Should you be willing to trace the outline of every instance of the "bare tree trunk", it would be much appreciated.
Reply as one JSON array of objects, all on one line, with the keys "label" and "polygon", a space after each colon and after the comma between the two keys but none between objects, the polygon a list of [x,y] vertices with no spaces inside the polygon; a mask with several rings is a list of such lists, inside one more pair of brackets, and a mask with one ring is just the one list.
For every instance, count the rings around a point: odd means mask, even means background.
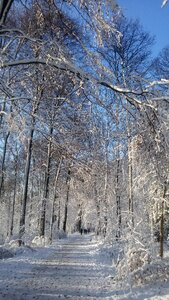
[{"label": "bare tree trunk", "polygon": [[78,216],[77,225],[77,231],[82,234],[82,206],[80,203],[79,206]]},{"label": "bare tree trunk", "polygon": [[57,229],[60,230],[61,218],[60,205],[60,200],[59,198],[58,205],[58,216],[57,225]]},{"label": "bare tree trunk", "polygon": [[70,184],[71,176],[70,178],[71,171],[70,173],[70,168],[69,168],[66,181],[67,191],[66,195],[66,199],[64,213],[63,227],[63,231],[66,232],[67,226],[68,209],[69,198],[70,188]]},{"label": "bare tree trunk", "polygon": [[109,141],[107,136],[107,138],[105,148],[105,165],[106,169],[105,171],[104,188],[104,221],[103,236],[106,237],[107,230],[108,216],[108,205],[107,200],[108,202],[107,198],[108,186],[108,147]]},{"label": "bare tree trunk", "polygon": [[116,205],[117,223],[117,229],[116,238],[119,239],[121,235],[121,207],[120,190],[120,155],[120,139],[119,122],[119,104],[117,104],[116,115],[116,120],[117,138],[117,145],[116,150],[117,148],[116,155],[116,160],[117,164],[116,171]]},{"label": "bare tree trunk", "polygon": [[12,192],[11,190],[9,196],[8,194],[7,207],[7,221],[6,230],[7,228],[6,237],[9,238],[10,236],[10,225],[11,211],[12,194]]},{"label": "bare tree trunk", "polygon": [[[132,163],[131,150],[131,146],[129,146],[129,150],[127,151],[129,151],[128,158],[129,160],[128,171],[129,187],[128,185],[129,195],[129,213],[130,211],[133,215],[133,193],[132,191],[133,187],[132,172],[133,174],[132,170],[133,172],[132,167]],[[130,142],[131,144],[131,141]]]},{"label": "bare tree trunk", "polygon": [[25,173],[24,183],[23,196],[21,208],[20,226],[19,234],[19,238],[22,239],[22,237],[25,232],[25,225],[26,211],[27,203],[28,187],[29,177],[31,161],[32,149],[33,141],[34,127],[34,125],[32,129],[31,129],[29,138],[28,143],[27,156],[26,160]]},{"label": "bare tree trunk", "polygon": [[6,155],[7,145],[8,139],[10,135],[10,132],[8,132],[5,138],[3,153],[2,161],[1,170],[0,185],[0,198],[1,198],[3,191],[4,182],[5,170],[5,161]]},{"label": "bare tree trunk", "polygon": [[52,239],[53,228],[54,220],[55,206],[57,195],[57,185],[60,172],[63,158],[61,157],[57,170],[55,180],[54,191],[54,195],[52,205],[52,212],[51,216],[50,229],[50,238],[52,242]]},{"label": "bare tree trunk", "polygon": [[2,124],[3,123],[3,119],[6,106],[6,97],[5,97],[2,107],[0,117],[0,128]]},{"label": "bare tree trunk", "polygon": [[96,176],[95,174],[94,187],[94,197],[96,205],[97,219],[97,223],[96,234],[99,235],[101,234],[101,226],[102,228],[101,224],[101,220],[100,207],[100,202],[98,198],[97,185],[96,180]]},{"label": "bare tree trunk", "polygon": [[116,236],[118,238],[120,238],[121,234],[121,202],[120,204],[121,200],[120,202],[121,198],[120,200],[119,181],[120,165],[120,161],[119,154],[118,152],[117,164],[117,168],[116,183],[116,199],[117,211],[118,227],[118,228]]},{"label": "bare tree trunk", "polygon": [[[129,121],[128,110],[127,112],[127,117],[126,115],[127,120],[126,121],[127,125],[127,129],[128,145],[128,200],[129,214],[131,218],[131,222],[133,227],[134,227],[134,211],[133,194],[133,170],[132,153],[132,146],[131,131]],[[127,109],[128,107],[128,102],[127,104]]]},{"label": "bare tree trunk", "polygon": [[12,205],[11,220],[10,232],[10,236],[14,235],[13,234],[14,222],[15,206],[16,194],[17,182],[18,166],[18,155],[17,158],[15,160],[15,173],[14,188],[13,198]]},{"label": "bare tree trunk", "polygon": [[32,214],[33,206],[34,190],[34,183],[35,185],[34,180],[34,176],[35,162],[35,158],[33,158],[32,161],[32,170],[31,185],[31,194],[30,199],[29,214],[29,228],[31,228],[32,220]]},{"label": "bare tree trunk", "polygon": [[47,200],[49,196],[49,188],[50,170],[51,165],[52,145],[53,131],[53,127],[51,127],[50,130],[50,136],[48,146],[47,164],[46,165],[45,179],[44,194],[42,202],[42,208],[40,220],[40,231],[39,235],[42,237],[46,236],[45,235],[45,231],[46,215],[46,210]]},{"label": "bare tree trunk", "polygon": [[[163,200],[161,204],[161,212],[160,227],[160,257],[163,258],[164,246],[164,200]],[[166,199],[165,198],[167,189],[165,184],[163,195],[163,199]]]},{"label": "bare tree trunk", "polygon": [[29,178],[31,162],[32,151],[33,141],[34,130],[36,117],[36,114],[38,110],[40,99],[40,97],[39,96],[37,100],[33,105],[33,107],[31,117],[31,127],[32,127],[30,131],[28,142],[27,156],[26,160],[25,173],[24,182],[23,195],[21,207],[20,226],[19,233],[19,237],[21,241],[23,235],[25,232],[25,228],[26,210],[27,204],[28,188]]}]

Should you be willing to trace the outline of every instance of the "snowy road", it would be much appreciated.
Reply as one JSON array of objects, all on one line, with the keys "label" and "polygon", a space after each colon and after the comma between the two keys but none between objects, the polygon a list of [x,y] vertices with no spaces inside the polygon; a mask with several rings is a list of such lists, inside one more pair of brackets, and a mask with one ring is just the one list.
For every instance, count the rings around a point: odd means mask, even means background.
[{"label": "snowy road", "polygon": [[133,287],[132,291],[128,288],[126,289],[124,285],[118,282],[114,282],[113,278],[115,271],[112,265],[112,259],[108,254],[109,252],[101,248],[99,243],[91,239],[90,235],[73,235],[68,238],[54,242],[50,247],[36,248],[36,250],[26,249],[25,253],[21,251],[22,253],[11,258],[0,261],[0,300],[64,300],[68,299],[77,300],[163,300],[169,300],[169,280],[160,281],[153,284],[136,288]]},{"label": "snowy road", "polygon": [[1,272],[0,273],[0,299],[22,300],[33,299],[40,299],[44,300],[51,299],[86,299],[110,299],[110,281],[112,280],[109,276],[113,274],[113,268],[107,260],[100,262],[100,257],[97,253],[98,247],[97,243],[90,241],[91,237],[87,235],[82,237],[78,235],[74,235],[69,238],[53,244],[51,248],[43,250],[38,258],[36,252],[28,256],[24,256],[8,259],[0,263]]}]

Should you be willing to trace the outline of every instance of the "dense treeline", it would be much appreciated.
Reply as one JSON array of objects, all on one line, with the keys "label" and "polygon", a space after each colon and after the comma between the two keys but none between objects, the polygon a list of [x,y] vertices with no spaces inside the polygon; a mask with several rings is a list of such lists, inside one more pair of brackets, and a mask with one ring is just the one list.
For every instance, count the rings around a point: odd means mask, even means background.
[{"label": "dense treeline", "polygon": [[137,21],[127,20],[116,3],[107,0],[103,1],[32,1],[1,1],[0,14],[1,57],[0,90],[0,134],[1,138],[0,149],[1,162],[0,187],[1,217],[0,234],[3,241],[7,238],[18,238],[22,241],[31,240],[37,235],[42,238],[51,239],[61,234],[86,229],[95,231],[97,235],[109,240],[122,240],[129,241],[130,247],[149,249],[152,253],[155,237],[160,243],[160,255],[163,256],[163,242],[168,234],[168,171],[169,160],[168,151],[168,69],[169,52],[168,48],[164,49],[156,59],[152,59],[151,54],[153,39]]}]

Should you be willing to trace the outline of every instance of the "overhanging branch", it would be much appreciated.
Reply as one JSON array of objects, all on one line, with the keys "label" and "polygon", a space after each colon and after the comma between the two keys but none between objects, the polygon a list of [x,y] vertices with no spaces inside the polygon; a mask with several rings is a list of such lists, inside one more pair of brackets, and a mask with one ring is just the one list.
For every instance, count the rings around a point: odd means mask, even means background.
[{"label": "overhanging branch", "polygon": [[91,75],[85,72],[79,68],[75,66],[70,62],[66,61],[62,62],[55,60],[55,61],[50,59],[50,57],[45,60],[46,59],[33,58],[35,59],[26,59],[8,62],[4,62],[1,64],[1,68],[20,66],[34,64],[39,64],[49,66],[65,72],[69,72],[72,73],[79,78],[79,79],[93,82],[94,84],[106,87],[114,92],[125,96],[128,101],[134,105],[139,106],[144,105],[152,108],[154,107],[146,103],[144,103],[139,100],[134,97],[144,95],[150,93],[149,88],[152,88],[152,86],[157,85],[163,84],[168,84],[168,81],[160,80],[162,81],[155,81],[151,83],[150,83],[142,90],[133,90],[118,86],[114,85],[107,81],[101,80],[99,80]]}]

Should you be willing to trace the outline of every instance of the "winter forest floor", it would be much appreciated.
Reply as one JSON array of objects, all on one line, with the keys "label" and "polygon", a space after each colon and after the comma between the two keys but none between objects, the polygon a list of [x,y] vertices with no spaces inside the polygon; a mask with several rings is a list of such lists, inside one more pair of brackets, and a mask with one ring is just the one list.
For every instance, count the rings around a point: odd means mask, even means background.
[{"label": "winter forest floor", "polygon": [[81,236],[76,234],[64,239],[56,241],[50,246],[42,248],[34,248],[36,249],[27,248],[11,258],[0,260],[0,299],[21,300],[30,300],[35,299],[43,300],[58,299],[62,300],[69,299],[75,300],[82,299],[86,300],[103,299],[107,300],[110,299],[154,299],[169,299],[169,281],[164,281],[154,284],[131,289],[127,288],[125,284],[115,281],[115,268],[112,262],[112,258],[106,250],[102,251],[100,247],[101,243],[93,239],[92,235],[85,235]]}]

